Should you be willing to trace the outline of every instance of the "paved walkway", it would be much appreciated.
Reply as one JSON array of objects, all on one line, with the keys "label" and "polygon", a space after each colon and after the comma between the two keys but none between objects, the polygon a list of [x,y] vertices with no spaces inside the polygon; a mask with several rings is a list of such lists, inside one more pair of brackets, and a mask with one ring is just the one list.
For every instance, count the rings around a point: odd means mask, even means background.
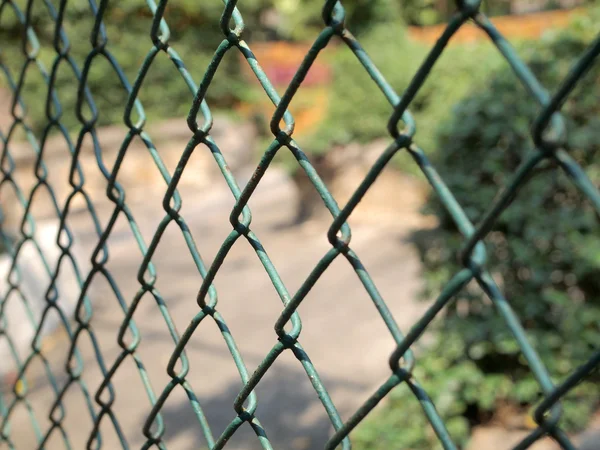
[{"label": "paved walkway", "polygon": [[[343,418],[347,418],[388,375],[387,359],[394,346],[385,326],[347,261],[341,257],[333,263],[298,310],[304,323],[300,341],[313,361]],[[219,298],[218,309],[223,315],[250,371],[254,370],[277,340],[273,325],[283,307],[255,253],[245,239],[239,239],[215,280]],[[293,186],[283,174],[274,170],[269,172],[250,203],[253,213],[252,227],[262,242],[290,292],[294,292],[329,248],[326,236],[327,223],[317,223],[299,227],[285,225],[293,213],[295,197]],[[290,352],[284,352],[257,388],[259,404],[257,413],[275,447],[279,449],[321,449],[331,432],[328,419],[301,365]],[[408,240],[408,231],[374,226],[353,226],[353,245],[393,312],[402,329],[407,330],[426,306],[416,300],[420,279],[418,258]],[[231,405],[242,384],[216,324],[207,319],[197,330],[186,349],[191,365],[189,379],[203,407],[214,433],[217,437],[235,416]],[[201,281],[179,230],[173,223],[165,233],[154,258],[158,275],[157,285],[181,334],[198,309],[195,299]],[[184,194],[183,214],[192,231],[205,261],[210,262],[229,230],[228,216],[233,202],[224,185],[207,196]],[[143,300],[134,317],[143,337],[138,351],[158,395],[169,380],[165,368],[174,346],[154,300],[148,295]],[[113,409],[131,448],[140,448],[144,440],[141,430],[149,409],[149,402],[132,359],[127,359],[113,378],[117,398]],[[206,444],[184,391],[176,388],[163,406],[167,447],[175,449],[205,448]],[[115,339],[123,316],[105,283],[99,279],[94,288],[95,315],[92,323],[107,367],[113,364],[120,352]],[[120,221],[109,242],[110,260],[108,266],[129,302],[138,288],[135,274],[141,258],[124,221]],[[75,385],[66,393],[64,427],[75,449],[83,449],[92,424],[80,390]],[[30,397],[39,422],[46,427],[48,408],[55,395],[33,365],[27,376],[34,383]],[[163,214],[160,198],[148,198],[144,204],[134,205],[134,211],[147,242]],[[20,407],[13,415],[12,434],[17,449],[35,449],[32,429],[24,408]],[[84,379],[91,391],[95,393],[101,379],[92,346],[83,335],[80,342],[86,369]],[[249,426],[243,426],[225,448],[238,449],[261,448]],[[105,417],[101,429],[105,449],[120,449],[113,426]],[[65,367],[66,341],[58,340],[48,354],[56,367]],[[46,449],[64,448],[57,430]],[[88,223],[83,216],[73,222],[85,242],[84,229]]]}]

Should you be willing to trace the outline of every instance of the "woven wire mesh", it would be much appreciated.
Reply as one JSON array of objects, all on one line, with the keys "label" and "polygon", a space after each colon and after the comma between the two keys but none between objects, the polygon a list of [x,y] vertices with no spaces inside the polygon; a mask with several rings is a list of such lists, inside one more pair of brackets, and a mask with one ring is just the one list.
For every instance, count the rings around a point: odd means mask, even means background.
[{"label": "woven wire mesh", "polygon": [[[538,426],[514,448],[524,449],[548,434],[565,449],[576,448],[559,426],[560,399],[600,363],[600,350],[568,377],[555,386],[514,311],[487,269],[484,240],[499,215],[508,207],[533,170],[543,159],[554,159],[600,214],[600,193],[569,153],[569,145],[560,109],[581,77],[585,75],[600,51],[600,36],[590,45],[554,94],[548,93],[493,24],[478,9],[478,1],[456,1],[457,10],[401,96],[391,87],[345,24],[345,13],[341,1],[326,0],[322,10],[323,27],[281,98],[244,40],[243,1],[225,0],[220,25],[223,38],[199,83],[169,43],[170,31],[164,16],[168,1],[146,1],[152,17],[148,52],[133,83],[125,76],[113,54],[103,23],[109,0],[89,0],[89,12],[94,18],[89,52],[81,68],[70,55],[69,39],[62,24],[69,1],[40,0],[54,24],[54,58],[49,71],[39,58],[39,43],[31,22],[32,0],[23,8],[13,1],[1,0],[0,17],[10,9],[22,26],[23,66],[14,74],[3,59],[0,63],[4,79],[12,91],[11,124],[2,138],[1,186],[9,185],[23,207],[19,236],[14,242],[1,233],[13,261],[0,298],[0,340],[9,347],[19,369],[10,397],[0,393],[0,442],[14,449],[11,421],[15,408],[22,403],[28,410],[39,448],[43,448],[52,436],[59,435],[67,448],[73,448],[63,426],[64,412],[62,398],[75,385],[82,391],[94,426],[89,432],[87,448],[102,448],[101,423],[111,422],[124,448],[129,446],[112,407],[115,395],[112,380],[127,359],[134,361],[151,404],[143,429],[146,442],[142,448],[166,448],[161,408],[175,389],[184,389],[209,448],[221,449],[243,424],[248,423],[265,450],[273,446],[259,419],[255,388],[283,352],[291,353],[301,364],[335,429],[325,448],[351,448],[349,434],[394,387],[405,383],[415,396],[444,448],[457,448],[429,396],[412,374],[416,363],[411,347],[441,310],[472,280],[476,281],[495,306],[516,339],[544,395],[533,416]],[[468,21],[474,22],[488,36],[541,110],[530,131],[537,150],[525,159],[479,223],[473,224],[415,141],[416,125],[408,108],[452,36]],[[347,219],[396,153],[408,152],[449,212],[465,239],[460,256],[464,268],[453,276],[433,304],[407,334],[402,333],[357,253],[352,249],[351,232]],[[391,140],[347,203],[340,208],[293,136],[294,120],[288,109],[311,66],[332,40],[343,41],[389,102],[391,114],[387,127]],[[308,354],[300,343],[303,329],[297,309],[332,262],[341,256],[350,264],[397,345],[389,360],[390,376],[345,422],[341,418]],[[251,225],[252,217],[248,202],[278,152],[290,152],[320,195],[332,218],[327,236],[331,246],[296,292],[289,292]],[[212,114],[204,97],[226,53],[240,52],[276,109],[269,124],[273,140],[263,152],[254,174],[245,186],[240,188],[216,142],[211,138]],[[273,346],[251,375],[221,314],[213,281],[234,243],[245,238],[254,250],[282,301],[282,312],[274,325]],[[182,200],[177,187],[192,153],[210,150],[236,202],[226,226],[232,228],[210,266],[205,266],[187,224],[180,214]],[[214,435],[188,377],[190,365],[185,352],[186,345],[204,321],[215,321],[236,365],[243,387],[231,406],[235,417],[220,435]],[[191,106],[186,120],[191,134],[174,173],[169,172],[144,127],[146,117],[138,93],[155,59],[163,51],[173,63],[173,75],[181,76],[189,88]],[[178,334],[165,302],[155,285],[157,276],[152,259],[166,227],[173,222],[179,227],[203,281],[197,295],[198,311],[182,334]],[[144,241],[117,176],[131,142],[139,135],[168,186],[162,201],[165,214],[149,243]],[[45,288],[45,309],[37,319],[29,307],[32,301],[22,291],[18,259],[24,245],[31,242],[42,260],[46,258],[35,238],[35,221],[29,207],[40,190],[49,192],[60,226],[55,240],[60,252],[55,267],[44,263],[50,282]],[[128,97],[122,120],[128,129],[113,166],[106,166],[96,129],[99,112],[87,84],[90,69],[98,59],[108,60]],[[154,297],[176,347],[166,368],[171,381],[154,391],[137,350],[141,339],[135,320],[136,309],[146,294]],[[119,217],[125,217],[144,257],[138,271],[139,290],[131,302],[126,301],[106,265],[109,256],[106,244]],[[92,307],[86,292],[95,277],[104,277],[125,316],[117,338],[121,351],[115,362],[107,366],[93,330]],[[83,195],[95,226],[97,244],[90,255],[91,269],[83,271],[72,251],[73,237],[66,220],[74,197]],[[52,130],[61,132],[70,153],[70,193],[63,205],[59,204],[49,181],[44,155],[46,137]],[[84,175],[79,162],[82,142],[91,138],[97,164],[106,182],[106,195],[114,206],[106,227],[101,226],[94,204],[86,192]],[[65,373],[58,378],[40,348],[40,331],[51,313],[57,313],[71,341]],[[29,124],[21,89],[29,71],[39,71],[47,86],[45,129],[38,140]],[[50,426],[39,426],[24,375],[34,361],[42,362],[55,396],[49,411]],[[56,72],[65,65],[78,81],[76,114],[81,126],[75,142],[61,121],[61,104],[54,91]],[[28,312],[28,320],[38,330],[23,358],[9,332],[5,311],[9,302],[20,302]],[[35,156],[35,184],[25,191],[15,177],[14,136],[23,131]],[[73,265],[80,289],[72,320],[62,308],[56,281],[62,266]],[[104,379],[100,386],[86,386],[81,376],[85,368],[78,347],[84,335],[91,341]]]}]

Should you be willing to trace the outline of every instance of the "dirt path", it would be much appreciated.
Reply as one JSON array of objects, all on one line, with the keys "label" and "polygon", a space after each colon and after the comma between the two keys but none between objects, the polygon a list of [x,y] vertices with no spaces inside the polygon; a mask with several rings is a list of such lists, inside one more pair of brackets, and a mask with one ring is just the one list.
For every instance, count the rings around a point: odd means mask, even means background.
[{"label": "dirt path", "polygon": [[[388,375],[387,357],[395,346],[383,322],[347,261],[340,257],[331,266],[299,308],[303,329],[300,340],[323,380],[343,418],[347,418]],[[234,246],[215,280],[219,298],[218,307],[239,347],[250,374],[278,340],[273,326],[283,306],[255,253],[242,238]],[[293,214],[295,190],[288,178],[276,170],[271,170],[250,203],[253,213],[252,227],[260,239],[289,291],[295,292],[316,263],[330,248],[326,238],[327,222],[301,227],[284,226]],[[284,352],[258,386],[258,415],[275,449],[321,449],[331,432],[328,418],[301,365],[290,352]],[[403,330],[407,330],[426,306],[416,300],[420,279],[418,258],[408,239],[408,230],[353,225],[353,245]],[[235,416],[232,405],[241,385],[235,366],[215,323],[207,320],[196,331],[187,347],[187,354],[191,364],[189,379],[216,438]],[[171,224],[163,237],[154,259],[158,275],[157,285],[181,335],[198,309],[195,299],[200,280],[179,229]],[[210,196],[184,195],[183,213],[204,259],[208,264],[231,229],[228,219],[233,200],[222,185],[213,189]],[[145,296],[134,317],[143,338],[138,350],[157,396],[169,381],[165,368],[174,346],[153,297]],[[145,440],[141,431],[149,409],[149,402],[132,359],[128,358],[113,377],[116,399],[112,409],[131,448],[139,448]],[[162,407],[168,449],[206,448],[206,442],[184,391],[177,387]],[[124,221],[120,221],[109,242],[110,259],[108,265],[128,302],[137,291],[136,271],[141,258]],[[106,285],[98,282],[94,296],[96,312],[92,323],[107,367],[111,366],[120,354],[115,338],[124,316]],[[64,397],[65,415],[63,423],[74,449],[83,449],[90,431],[91,421],[80,389],[73,385]],[[27,375],[34,385],[29,397],[42,428],[47,426],[48,411],[55,394],[33,364]],[[17,449],[35,449],[35,438],[25,407],[19,406],[12,415],[11,434]],[[134,205],[134,212],[147,242],[163,214],[159,199],[149,198],[144,204]],[[101,377],[90,340],[82,336],[80,346],[86,369],[84,380],[92,394],[98,389]],[[258,439],[246,424],[235,435],[226,448],[237,449],[260,448]],[[106,416],[101,427],[104,449],[120,448],[114,428]],[[57,341],[49,355],[56,365],[64,367],[67,348],[64,341]],[[47,444],[46,449],[65,448],[57,430]],[[73,222],[83,240],[87,219],[83,216]]]}]

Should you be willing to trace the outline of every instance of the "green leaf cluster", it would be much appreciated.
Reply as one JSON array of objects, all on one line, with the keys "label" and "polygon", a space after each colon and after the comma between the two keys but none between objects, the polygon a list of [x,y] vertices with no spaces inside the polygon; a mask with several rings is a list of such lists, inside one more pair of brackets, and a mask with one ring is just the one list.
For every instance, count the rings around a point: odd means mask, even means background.
[{"label": "green leaf cluster", "polygon": [[[525,329],[528,338],[556,383],[561,382],[596,351],[600,343],[600,227],[597,215],[591,204],[556,165],[549,160],[535,171],[509,208],[499,217],[485,242],[488,253],[488,266]],[[436,319],[430,342],[417,358],[415,376],[431,396],[455,441],[462,446],[466,444],[472,427],[495,419],[500,407],[508,405],[525,416],[544,397],[517,343],[499,313],[473,282]],[[502,187],[510,181],[515,170],[533,149],[530,127],[540,108],[517,81],[513,72],[508,67],[496,71],[472,89],[437,129],[438,150],[431,155],[433,163],[472,221],[478,222]],[[406,387],[398,387],[390,401],[370,418],[355,434],[359,449],[384,449],[393,441],[395,448],[428,449],[439,445],[412,394]],[[579,163],[596,186],[600,186],[600,67],[597,63],[580,82],[562,109],[568,130],[569,152]],[[591,10],[589,15],[579,18],[567,30],[550,33],[540,40],[519,47],[519,53],[547,89],[553,93],[597,32],[598,10]],[[435,296],[459,268],[456,257],[463,241],[438,198],[431,194],[426,209],[440,218],[439,229],[415,236],[425,269],[427,298]],[[581,430],[600,405],[600,379],[597,371],[564,398],[561,424],[566,431]]]}]

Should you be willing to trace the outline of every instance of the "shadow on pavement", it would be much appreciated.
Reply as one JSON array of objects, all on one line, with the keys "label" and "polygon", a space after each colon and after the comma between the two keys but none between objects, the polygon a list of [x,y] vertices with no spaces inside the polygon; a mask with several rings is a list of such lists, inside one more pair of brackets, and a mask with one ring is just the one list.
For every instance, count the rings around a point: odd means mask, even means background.
[{"label": "shadow on pavement", "polygon": [[[308,376],[298,362],[298,368],[284,367],[273,367],[257,387],[258,405],[256,415],[264,428],[273,448],[278,449],[306,450],[321,449],[332,434],[333,428],[325,411],[309,381]],[[207,398],[199,399],[204,412],[216,440],[236,416],[232,401],[239,392],[241,383],[232,383],[223,390]],[[161,410],[166,428],[167,448],[170,441],[169,437],[192,432],[196,443],[201,442],[205,445],[206,441],[196,416],[191,413],[190,404],[186,401],[174,406],[165,405]],[[258,449],[262,448],[256,435],[249,425],[243,423],[225,447],[233,449]],[[340,388],[351,391],[365,388],[360,384],[346,380],[323,377],[323,384],[330,390]]]}]

